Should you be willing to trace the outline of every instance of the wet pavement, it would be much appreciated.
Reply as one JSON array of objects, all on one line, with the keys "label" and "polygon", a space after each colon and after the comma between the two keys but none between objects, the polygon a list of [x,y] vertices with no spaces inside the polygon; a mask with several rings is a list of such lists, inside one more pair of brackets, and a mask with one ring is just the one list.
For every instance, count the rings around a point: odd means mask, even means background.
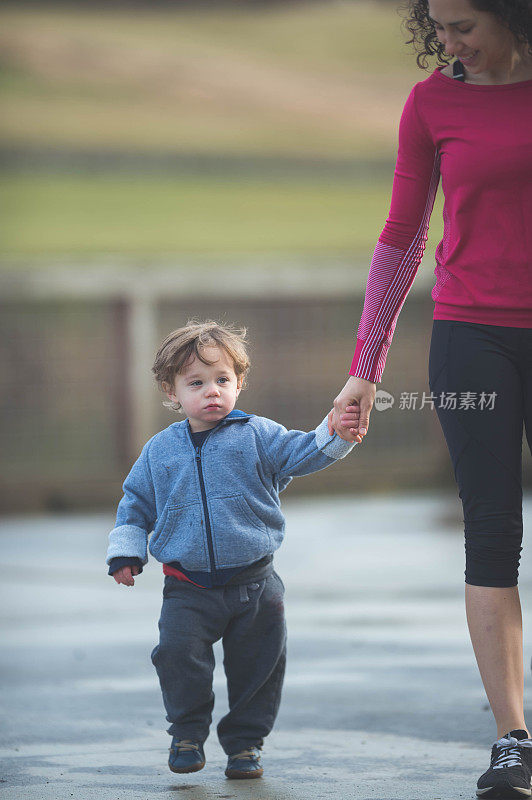
[{"label": "wet pavement", "polygon": [[[263,751],[264,780],[229,782],[223,775],[225,760],[213,727],[227,709],[219,645],[215,678],[216,703],[212,733],[206,744],[207,765],[202,772],[178,777],[165,767],[169,737],[150,651],[156,642],[162,580],[160,566],[152,560],[133,588],[119,587],[105,575],[104,556],[112,515],[33,517],[4,519],[0,533],[4,566],[1,592],[0,797],[12,800],[141,800],[215,800],[219,798],[250,800],[309,800],[333,797],[343,800],[453,800],[473,797],[476,778],[487,766],[495,730],[470,649],[463,608],[463,551],[459,505],[455,496],[414,496],[286,500],[287,536],[275,562],[284,581],[289,632],[289,661],[280,715]],[[529,664],[532,639],[532,554],[526,545],[520,573],[525,625],[525,660]],[[532,675],[526,669],[526,704],[530,707]],[[526,498],[525,519],[531,519],[532,498]]]}]

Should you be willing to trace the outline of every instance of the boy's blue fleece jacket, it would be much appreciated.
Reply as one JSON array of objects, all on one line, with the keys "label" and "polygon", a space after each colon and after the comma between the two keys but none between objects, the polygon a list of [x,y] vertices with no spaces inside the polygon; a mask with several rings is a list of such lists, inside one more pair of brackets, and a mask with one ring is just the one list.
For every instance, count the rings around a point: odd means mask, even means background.
[{"label": "boy's blue fleece jacket", "polygon": [[136,557],[146,564],[148,538],[151,532],[149,547],[152,556],[164,563],[179,562],[185,570],[206,572],[248,565],[275,551],[283,541],[285,521],[280,509],[279,493],[287,486],[293,476],[301,476],[323,469],[346,455],[354,445],[329,434],[326,419],[311,433],[288,429],[270,419],[234,410],[208,434],[201,448],[194,450],[188,420],[175,423],[149,439],[123,484],[124,495],[118,506],[115,528],[110,532],[107,564],[115,557]]}]

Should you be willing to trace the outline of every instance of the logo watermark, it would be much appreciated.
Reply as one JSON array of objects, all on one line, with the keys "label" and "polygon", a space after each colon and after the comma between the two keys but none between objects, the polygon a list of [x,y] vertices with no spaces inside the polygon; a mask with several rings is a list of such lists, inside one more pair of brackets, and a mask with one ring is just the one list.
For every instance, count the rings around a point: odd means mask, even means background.
[{"label": "logo watermark", "polygon": [[[494,410],[497,396],[497,392],[442,392],[438,394],[421,392],[401,392],[399,398],[398,409],[402,411],[410,411],[427,409],[458,410],[465,411],[469,410],[490,411]],[[379,411],[384,411],[392,408],[395,402],[395,396],[383,390],[377,390],[375,398],[374,408]]]},{"label": "logo watermark", "polygon": [[381,411],[385,411],[392,408],[394,404],[395,399],[393,395],[383,390],[377,390],[375,397],[374,406],[376,410]]}]

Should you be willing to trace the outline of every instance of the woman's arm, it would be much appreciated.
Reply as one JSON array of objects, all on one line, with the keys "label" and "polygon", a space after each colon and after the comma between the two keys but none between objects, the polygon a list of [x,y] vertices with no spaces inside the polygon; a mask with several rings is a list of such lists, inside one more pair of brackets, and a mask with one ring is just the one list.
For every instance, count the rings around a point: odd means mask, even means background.
[{"label": "woman's arm", "polygon": [[[399,313],[417,272],[425,248],[429,222],[439,181],[439,153],[418,110],[415,86],[404,107],[399,129],[399,148],[394,178],[390,213],[375,249],[368,277],[363,311],[357,335],[357,343],[348,381],[335,400],[330,417],[330,427],[345,439],[352,441],[354,433],[361,434],[369,428],[369,418],[375,395],[375,385],[381,379]],[[360,410],[360,420],[347,413],[347,407],[354,404]]]}]

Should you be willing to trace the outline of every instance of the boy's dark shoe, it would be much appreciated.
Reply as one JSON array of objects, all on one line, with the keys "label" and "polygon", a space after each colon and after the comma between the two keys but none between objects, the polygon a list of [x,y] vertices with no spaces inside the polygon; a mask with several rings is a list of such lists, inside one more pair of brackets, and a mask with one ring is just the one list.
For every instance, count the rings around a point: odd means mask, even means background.
[{"label": "boy's dark shoe", "polygon": [[491,800],[510,800],[514,798],[532,797],[532,740],[528,738],[527,732],[522,730],[514,730],[495,742],[492,748],[490,768],[479,778],[477,785],[477,796]]},{"label": "boy's dark shoe", "polygon": [[240,779],[249,779],[260,778],[263,774],[263,769],[260,764],[260,753],[258,747],[250,747],[250,748],[235,754],[228,757],[228,762],[225,774],[227,778]]},{"label": "boy's dark shoe", "polygon": [[173,737],[170,749],[168,764],[171,771],[177,773],[189,773],[201,770],[205,765],[205,757],[202,744],[189,740]]}]

